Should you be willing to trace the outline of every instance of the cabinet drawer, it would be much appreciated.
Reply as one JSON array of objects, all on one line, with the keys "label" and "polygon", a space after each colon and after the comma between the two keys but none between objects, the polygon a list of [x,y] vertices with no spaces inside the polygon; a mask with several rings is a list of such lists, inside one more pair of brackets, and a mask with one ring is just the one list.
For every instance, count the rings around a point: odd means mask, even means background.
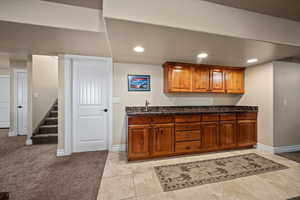
[{"label": "cabinet drawer", "polygon": [[172,116],[153,116],[152,119],[152,123],[155,124],[171,123],[174,123],[174,117]]},{"label": "cabinet drawer", "polygon": [[180,122],[178,123],[183,122],[200,122],[201,120],[201,115],[176,115],[175,118],[175,122]]},{"label": "cabinet drawer", "polygon": [[194,141],[190,142],[177,142],[175,148],[175,152],[178,153],[191,152],[195,151],[195,152],[200,150],[201,146],[201,142],[199,141]]},{"label": "cabinet drawer", "polygon": [[235,113],[233,114],[220,114],[220,120],[223,121],[232,121],[236,120],[236,114]]},{"label": "cabinet drawer", "polygon": [[250,119],[255,120],[257,119],[257,113],[255,112],[250,112],[246,113],[238,113],[238,120],[248,120],[246,119],[252,120]]},{"label": "cabinet drawer", "polygon": [[176,141],[187,141],[196,140],[200,140],[201,136],[200,134],[200,130],[194,130],[190,131],[177,131],[176,134]]},{"label": "cabinet drawer", "polygon": [[151,123],[151,119],[150,117],[140,116],[130,116],[132,117],[128,117],[128,125],[138,125],[145,124],[149,124]]},{"label": "cabinet drawer", "polygon": [[201,126],[200,122],[198,123],[176,123],[175,125],[175,129],[176,131],[189,130],[197,130],[199,129],[200,131]]},{"label": "cabinet drawer", "polygon": [[219,115],[217,114],[203,114],[202,117],[202,121],[206,122],[213,121],[218,121],[219,119]]}]

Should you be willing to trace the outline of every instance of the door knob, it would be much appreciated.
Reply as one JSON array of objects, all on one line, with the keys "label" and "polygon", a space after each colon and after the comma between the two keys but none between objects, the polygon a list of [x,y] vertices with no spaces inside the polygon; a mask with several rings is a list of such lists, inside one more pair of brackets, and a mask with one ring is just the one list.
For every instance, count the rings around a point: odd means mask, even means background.
[{"label": "door knob", "polygon": [[18,106],[19,109],[23,108],[21,107],[23,106]]},{"label": "door knob", "polygon": [[100,111],[108,112],[108,109],[104,109]]}]

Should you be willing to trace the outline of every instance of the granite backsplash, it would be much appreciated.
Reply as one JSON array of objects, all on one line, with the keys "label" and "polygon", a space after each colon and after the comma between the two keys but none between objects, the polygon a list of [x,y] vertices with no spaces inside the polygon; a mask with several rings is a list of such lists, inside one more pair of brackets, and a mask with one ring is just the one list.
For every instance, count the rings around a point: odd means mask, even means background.
[{"label": "granite backsplash", "polygon": [[127,115],[142,115],[161,114],[191,114],[212,113],[226,113],[247,112],[258,112],[258,106],[150,106],[148,112],[145,111],[145,107],[126,107],[126,111]]}]

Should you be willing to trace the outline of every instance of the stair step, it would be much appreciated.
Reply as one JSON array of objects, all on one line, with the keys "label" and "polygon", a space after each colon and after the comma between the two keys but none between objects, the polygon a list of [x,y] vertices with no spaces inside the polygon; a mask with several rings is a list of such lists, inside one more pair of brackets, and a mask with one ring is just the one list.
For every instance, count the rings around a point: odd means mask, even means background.
[{"label": "stair step", "polygon": [[58,111],[58,105],[54,105],[52,108],[53,111]]},{"label": "stair step", "polygon": [[57,120],[59,118],[57,117],[47,117],[46,120]]},{"label": "stair step", "polygon": [[49,117],[58,117],[58,111],[53,110],[51,111],[50,112]]},{"label": "stair step", "polygon": [[34,144],[57,144],[58,139],[58,135],[57,133],[53,133],[51,134],[39,134],[32,136],[33,145]]},{"label": "stair step", "polygon": [[33,137],[38,138],[50,137],[54,136],[58,136],[58,133],[52,133],[50,134],[38,134],[33,136]]},{"label": "stair step", "polygon": [[56,124],[54,125],[43,125],[39,127],[39,133],[42,134],[48,134],[57,133],[58,131],[58,125]]},{"label": "stair step", "polygon": [[45,125],[57,125],[58,123],[58,118],[56,117],[49,117],[45,119]]},{"label": "stair step", "polygon": [[57,128],[59,126],[57,125],[44,125],[40,126],[40,128]]}]

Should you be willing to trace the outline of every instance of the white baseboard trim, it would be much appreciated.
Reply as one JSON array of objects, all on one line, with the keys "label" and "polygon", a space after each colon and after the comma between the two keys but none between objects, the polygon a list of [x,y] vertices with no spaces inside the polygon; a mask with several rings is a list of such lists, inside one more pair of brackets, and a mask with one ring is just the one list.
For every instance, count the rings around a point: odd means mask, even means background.
[{"label": "white baseboard trim", "polygon": [[285,146],[275,147],[270,146],[258,143],[257,145],[257,149],[259,150],[266,151],[272,153],[282,153],[291,152],[300,151],[300,145]]},{"label": "white baseboard trim", "polygon": [[9,131],[8,134],[9,137],[16,136],[17,136],[14,131]]},{"label": "white baseboard trim", "polygon": [[32,140],[31,139],[27,139],[26,141],[26,145],[32,145]]},{"label": "white baseboard trim", "polygon": [[267,152],[274,153],[274,148],[273,150],[274,147],[262,144],[258,143],[257,142],[256,148],[259,150],[266,151]]},{"label": "white baseboard trim", "polygon": [[127,150],[127,145],[125,144],[120,144],[116,145],[112,145],[110,149],[111,152],[122,152]]},{"label": "white baseboard trim", "polygon": [[57,149],[57,154],[56,152],[57,157],[68,156],[71,154],[66,153],[64,149]]},{"label": "white baseboard trim", "polygon": [[291,152],[300,151],[300,145],[294,145],[292,146],[288,146],[274,147],[274,152],[277,153],[282,153]]}]

